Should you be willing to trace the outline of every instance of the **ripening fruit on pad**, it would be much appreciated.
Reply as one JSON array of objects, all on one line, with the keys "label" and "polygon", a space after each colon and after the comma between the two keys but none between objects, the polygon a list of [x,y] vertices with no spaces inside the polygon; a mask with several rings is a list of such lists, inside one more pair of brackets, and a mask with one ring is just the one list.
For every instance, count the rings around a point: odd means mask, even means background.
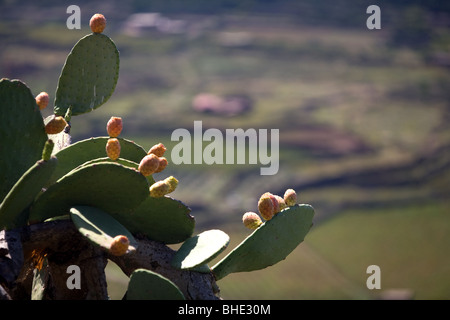
[{"label": "ripening fruit on pad", "polygon": [[269,193],[266,193],[262,195],[258,201],[258,209],[262,217],[266,220],[270,220],[272,217],[274,213],[274,202],[270,196]]},{"label": "ripening fruit on pad", "polygon": [[120,117],[111,117],[109,121],[107,123],[107,131],[108,135],[112,138],[117,138],[120,134],[123,128],[122,118]]},{"label": "ripening fruit on pad", "polygon": [[38,106],[40,110],[42,110],[46,108],[49,102],[49,97],[48,93],[44,92],[42,92],[38,94],[35,99]]},{"label": "ripening fruit on pad", "polygon": [[254,230],[258,228],[262,223],[262,221],[261,219],[256,213],[252,212],[247,212],[243,215],[242,219],[244,226],[249,229]]},{"label": "ripening fruit on pad", "polygon": [[66,126],[67,126],[67,122],[65,121],[64,117],[60,116],[56,116],[48,122],[45,126],[45,132],[48,134],[57,134],[63,131]]},{"label": "ripening fruit on pad", "polygon": [[128,250],[129,245],[129,241],[127,237],[123,235],[119,235],[113,238],[110,246],[109,251],[112,255],[119,256],[121,256],[125,254]]},{"label": "ripening fruit on pad", "polygon": [[112,160],[116,160],[118,159],[120,155],[121,149],[120,141],[116,138],[109,138],[106,145],[106,153],[108,157]]},{"label": "ripening fruit on pad", "polygon": [[106,19],[104,16],[104,15],[97,13],[92,16],[89,23],[90,29],[91,27],[92,32],[97,33],[102,33],[104,30],[106,26]]},{"label": "ripening fruit on pad", "polygon": [[285,192],[284,196],[284,200],[287,206],[292,206],[296,204],[297,200],[297,195],[295,191],[296,190],[291,189],[287,189]]},{"label": "ripening fruit on pad", "polygon": [[155,145],[148,151],[148,154],[154,154],[159,157],[162,157],[167,149],[166,148],[162,143],[159,143]]},{"label": "ripening fruit on pad", "polygon": [[287,208],[274,216],[271,220],[265,222],[213,267],[211,269],[217,281],[231,273],[257,270],[262,269],[275,264],[284,259],[302,242],[313,224],[314,210],[312,206],[305,204],[301,204]]},{"label": "ripening fruit on pad", "polygon": [[138,169],[144,176],[148,176],[156,172],[159,166],[159,158],[154,154],[151,154],[147,155],[140,161]]}]

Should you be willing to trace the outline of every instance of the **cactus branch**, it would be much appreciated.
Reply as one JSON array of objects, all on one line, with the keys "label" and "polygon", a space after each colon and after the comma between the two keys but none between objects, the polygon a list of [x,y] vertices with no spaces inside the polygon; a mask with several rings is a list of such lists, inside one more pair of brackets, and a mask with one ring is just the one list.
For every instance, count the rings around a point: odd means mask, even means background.
[{"label": "cactus branch", "polygon": [[[29,299],[31,295],[31,284],[33,277],[33,269],[30,265],[32,251],[36,249],[41,250],[45,248],[47,252],[52,283],[50,293],[44,298],[57,300],[70,299],[107,299],[106,284],[104,269],[108,258],[120,266],[124,273],[130,276],[135,269],[145,268],[158,273],[171,280],[179,287],[186,299],[218,299],[216,295],[217,288],[213,275],[184,270],[180,271],[171,266],[170,261],[176,252],[160,242],[143,239],[135,239],[139,242],[138,249],[134,254],[117,257],[106,253],[97,246],[92,244],[78,232],[70,219],[35,224],[22,228],[14,229],[8,232],[15,235],[14,240],[9,243],[9,251],[23,250],[24,262],[18,261],[19,265],[23,264],[22,269],[16,280],[10,288],[1,284],[6,292],[2,297],[10,297],[15,300]],[[77,264],[81,270],[81,290],[68,290],[66,286],[67,274],[67,265]],[[2,269],[0,269],[0,279],[4,277]],[[18,257],[23,256],[17,253]]]}]

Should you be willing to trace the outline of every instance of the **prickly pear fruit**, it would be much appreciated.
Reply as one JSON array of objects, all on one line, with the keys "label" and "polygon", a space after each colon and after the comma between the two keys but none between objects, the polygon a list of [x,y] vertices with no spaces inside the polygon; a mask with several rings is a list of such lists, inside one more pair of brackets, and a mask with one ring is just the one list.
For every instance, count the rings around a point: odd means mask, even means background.
[{"label": "prickly pear fruit", "polygon": [[129,245],[129,240],[126,236],[122,235],[117,235],[119,236],[114,237],[111,243],[109,251],[112,255],[119,256],[123,255],[127,252]]},{"label": "prickly pear fruit", "polygon": [[296,190],[291,189],[287,189],[285,192],[284,196],[284,200],[287,206],[293,206],[296,204],[297,200],[297,195],[295,191]]},{"label": "prickly pear fruit", "polygon": [[106,26],[106,18],[101,14],[97,13],[92,16],[90,20],[89,25],[93,33],[102,33],[104,30]]},{"label": "prickly pear fruit", "polygon": [[256,213],[252,212],[247,212],[243,215],[242,219],[244,226],[252,230],[254,230],[258,228],[262,223],[262,221],[261,219]]},{"label": "prickly pear fruit", "polygon": [[148,176],[156,172],[159,166],[159,158],[154,154],[149,154],[143,158],[140,162],[138,168],[138,169],[144,176]]},{"label": "prickly pear fruit", "polygon": [[271,198],[269,193],[264,193],[260,198],[258,202],[258,209],[261,215],[265,220],[269,220],[273,217],[274,213],[274,203]]},{"label": "prickly pear fruit", "polygon": [[159,198],[164,196],[169,193],[169,189],[170,187],[168,183],[166,181],[162,180],[160,181],[158,181],[151,185],[150,190],[150,196],[154,198]]},{"label": "prickly pear fruit", "polygon": [[168,162],[166,158],[164,157],[159,157],[159,164],[158,169],[154,172],[157,173],[158,173],[164,170],[168,164]]},{"label": "prickly pear fruit", "polygon": [[165,179],[164,178],[164,182],[169,185],[168,193],[169,193],[173,192],[176,188],[178,184],[178,180],[175,177],[171,176]]},{"label": "prickly pear fruit", "polygon": [[109,138],[106,145],[106,152],[108,157],[113,161],[118,159],[120,155],[121,149],[120,141],[116,138]]},{"label": "prickly pear fruit", "polygon": [[109,121],[107,123],[107,131],[108,135],[112,138],[117,138],[120,134],[122,130],[123,126],[121,117],[111,117]]},{"label": "prickly pear fruit", "polygon": [[36,103],[38,106],[40,110],[42,110],[46,108],[49,102],[49,97],[48,93],[44,92],[41,92],[35,97]]},{"label": "prickly pear fruit", "polygon": [[278,204],[278,211],[273,213],[275,213],[275,214],[286,208],[287,206],[283,198],[277,195],[274,195],[274,197],[276,200]]},{"label": "prickly pear fruit", "polygon": [[154,145],[148,152],[148,154],[154,154],[159,157],[162,157],[167,149],[166,148],[162,143],[161,143]]},{"label": "prickly pear fruit", "polygon": [[61,132],[67,125],[67,123],[63,116],[56,116],[48,122],[45,127],[45,132],[48,134],[57,134]]}]

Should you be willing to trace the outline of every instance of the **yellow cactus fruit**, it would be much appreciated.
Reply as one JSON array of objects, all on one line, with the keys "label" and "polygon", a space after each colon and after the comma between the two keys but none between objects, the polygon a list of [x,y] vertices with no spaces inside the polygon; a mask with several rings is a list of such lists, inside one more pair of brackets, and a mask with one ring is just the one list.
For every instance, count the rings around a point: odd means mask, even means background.
[{"label": "yellow cactus fruit", "polygon": [[159,164],[158,169],[154,172],[157,173],[162,172],[166,167],[168,164],[168,162],[166,158],[164,157],[159,157]]},{"label": "yellow cactus fruit", "polygon": [[287,206],[294,206],[297,202],[297,195],[295,191],[296,190],[291,189],[287,189],[285,192],[284,196],[284,200]]},{"label": "yellow cactus fruit", "polygon": [[106,152],[108,157],[113,161],[118,159],[120,155],[121,149],[120,141],[116,138],[109,138],[106,145]]},{"label": "yellow cactus fruit", "polygon": [[170,187],[168,183],[163,180],[156,182],[150,186],[150,196],[155,198],[159,198],[164,196],[169,193],[169,191]]},{"label": "yellow cactus fruit", "polygon": [[178,181],[175,177],[171,176],[165,179],[164,178],[165,183],[169,185],[168,193],[175,191],[175,190],[178,185]]},{"label": "yellow cactus fruit", "polygon": [[35,97],[36,103],[38,106],[40,110],[42,110],[46,108],[49,102],[49,97],[48,93],[44,92],[41,92]]},{"label": "yellow cactus fruit", "polygon": [[148,151],[148,154],[154,154],[159,157],[162,157],[167,149],[166,148],[162,143],[159,143],[155,145]]},{"label": "yellow cactus fruit", "polygon": [[122,130],[123,126],[121,117],[111,117],[109,121],[108,120],[107,125],[106,127],[108,135],[112,138],[117,138],[120,134]]},{"label": "yellow cactus fruit", "polygon": [[45,126],[45,132],[48,134],[57,134],[64,130],[64,129],[67,125],[67,123],[63,116],[54,116]]},{"label": "yellow cactus fruit", "polygon": [[260,198],[258,202],[258,209],[261,215],[265,220],[269,220],[273,217],[274,211],[274,204],[269,194],[265,192]]},{"label": "yellow cactus fruit", "polygon": [[106,26],[106,18],[101,14],[97,13],[92,16],[90,20],[89,25],[93,33],[102,33],[104,30]]},{"label": "yellow cactus fruit", "polygon": [[249,229],[254,230],[258,228],[262,223],[262,221],[260,217],[254,212],[247,212],[243,215],[242,219],[244,226],[248,228]]},{"label": "yellow cactus fruit", "polygon": [[152,154],[149,154],[144,157],[140,162],[138,169],[144,176],[148,176],[156,172],[159,166],[159,159],[156,155]]},{"label": "yellow cactus fruit", "polygon": [[287,206],[283,198],[277,195],[274,195],[274,197],[276,200],[278,204],[278,211],[274,212],[275,214],[281,211],[287,207]]},{"label": "yellow cactus fruit", "polygon": [[129,240],[126,236],[122,235],[117,235],[119,236],[114,237],[111,243],[109,251],[112,255],[116,256],[120,256],[124,255],[127,251],[129,246]]}]

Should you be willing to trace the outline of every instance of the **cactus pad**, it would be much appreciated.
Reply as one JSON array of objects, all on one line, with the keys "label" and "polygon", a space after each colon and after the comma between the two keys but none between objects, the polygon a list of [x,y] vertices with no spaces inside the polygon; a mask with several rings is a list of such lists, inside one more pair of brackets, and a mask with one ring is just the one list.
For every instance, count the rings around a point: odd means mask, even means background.
[{"label": "cactus pad", "polygon": [[47,135],[45,132],[42,116],[34,98],[29,88],[22,82],[18,80],[1,79],[0,82],[0,155],[0,202],[2,200],[22,175],[41,158],[43,148],[47,139]]},{"label": "cactus pad", "polygon": [[144,269],[137,269],[131,274],[126,295],[126,300],[184,300],[185,298],[180,290],[172,281],[157,273]]},{"label": "cactus pad", "polygon": [[314,209],[309,205],[303,204],[293,206],[286,209],[277,214],[270,220],[265,222],[226,256],[214,266],[212,267],[212,271],[216,278],[218,280],[233,272],[240,272],[257,270],[265,268],[285,259],[304,239],[311,227],[314,214]]},{"label": "cactus pad", "polygon": [[52,185],[43,193],[37,198],[31,210],[29,218],[31,222],[38,222],[49,218],[68,214],[71,207],[81,205],[94,206],[109,213],[120,212],[124,214],[129,213],[141,203],[148,195],[148,183],[145,177],[135,170],[116,163],[108,163],[104,162],[83,166],[69,173]]},{"label": "cactus pad", "polygon": [[64,116],[68,108],[72,105],[72,115],[77,115],[89,112],[99,107],[107,101],[112,94],[115,88],[118,79],[120,58],[119,53],[113,41],[106,35],[93,33],[84,37],[77,42],[68,56],[60,76],[56,93],[54,111],[55,115]]},{"label": "cactus pad", "polygon": [[152,240],[159,241],[168,244],[172,244],[179,243],[191,237],[195,226],[195,220],[190,214],[191,209],[182,203],[182,202],[169,197],[155,198],[148,196],[142,203],[129,214],[121,213],[123,212],[111,213],[113,217],[126,227],[132,234],[140,234],[145,236]]},{"label": "cactus pad", "polygon": [[127,237],[130,243],[128,249],[128,253],[136,250],[138,244],[130,232],[123,226],[108,214],[101,210],[94,207],[86,206],[76,206],[70,209],[70,216],[76,227],[80,233],[92,242],[108,251],[114,238],[119,235],[123,235]]},{"label": "cactus pad", "polygon": [[38,161],[27,171],[24,174],[13,187],[0,205],[0,229],[10,229],[25,226],[28,219],[28,211],[26,211],[27,207],[32,204],[35,198],[41,190],[50,177],[57,165],[57,159],[54,156],[47,161],[41,160]]},{"label": "cactus pad", "polygon": [[220,230],[208,230],[186,240],[173,257],[171,262],[172,266],[181,269],[191,269],[206,264],[213,259],[227,247],[230,239],[227,234]]},{"label": "cactus pad", "polygon": [[[95,138],[91,138],[79,141],[61,150],[55,154],[59,162],[58,166],[51,178],[49,183],[53,183],[72,170],[86,162],[96,159],[106,157],[105,147],[109,137],[97,137]],[[121,145],[121,157],[131,161],[139,163],[140,161],[147,153],[141,146],[127,139],[118,138]]]}]

